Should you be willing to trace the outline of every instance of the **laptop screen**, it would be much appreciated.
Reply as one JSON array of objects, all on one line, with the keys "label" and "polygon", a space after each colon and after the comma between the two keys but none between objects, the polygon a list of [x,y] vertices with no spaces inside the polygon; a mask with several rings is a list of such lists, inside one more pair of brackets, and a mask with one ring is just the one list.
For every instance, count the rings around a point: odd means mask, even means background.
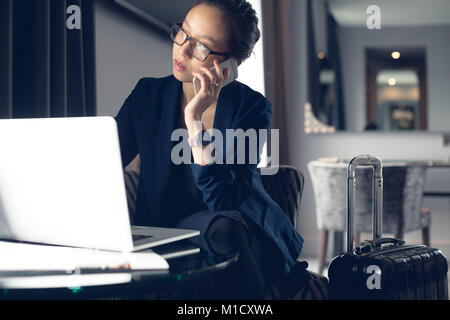
[{"label": "laptop screen", "polygon": [[0,148],[2,156],[0,158],[0,238],[54,244],[124,251],[132,251],[132,242],[116,122],[112,117],[85,117],[81,118],[10,119],[0,120]]}]

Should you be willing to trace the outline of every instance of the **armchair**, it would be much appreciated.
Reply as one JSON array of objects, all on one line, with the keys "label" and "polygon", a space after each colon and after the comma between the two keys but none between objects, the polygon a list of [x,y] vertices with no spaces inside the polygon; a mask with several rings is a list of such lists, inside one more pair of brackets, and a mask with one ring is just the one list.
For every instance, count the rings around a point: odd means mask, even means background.
[{"label": "armchair", "polygon": [[[262,175],[261,178],[264,188],[269,195],[280,207],[288,216],[293,225],[296,226],[298,222],[298,213],[304,182],[304,176],[300,170],[288,165],[280,165],[278,172],[274,175]],[[284,285],[272,284],[266,291],[266,299],[326,299],[328,294],[328,282],[327,278],[317,274],[308,270],[303,280],[301,285],[296,286],[291,283],[288,288]],[[126,186],[127,196],[131,220],[134,214],[137,188],[139,180],[139,172],[135,169],[128,169],[124,171],[124,177]]]}]

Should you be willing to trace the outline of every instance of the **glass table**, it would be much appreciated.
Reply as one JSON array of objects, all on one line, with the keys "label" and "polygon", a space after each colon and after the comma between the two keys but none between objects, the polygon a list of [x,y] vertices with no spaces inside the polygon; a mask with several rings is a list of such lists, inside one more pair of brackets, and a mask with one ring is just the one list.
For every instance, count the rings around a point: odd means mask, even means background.
[{"label": "glass table", "polygon": [[[128,270],[120,269],[103,272],[92,270],[82,270],[69,274],[64,272],[46,271],[0,271],[0,299],[152,299],[200,299],[213,297],[214,289],[214,275],[219,272],[229,267],[237,261],[239,256],[237,252],[226,256],[218,256],[206,248],[195,247],[188,239],[152,249],[164,257],[165,257],[169,265],[169,270]],[[196,252],[180,256],[170,257],[175,253],[183,251],[196,251]]]}]

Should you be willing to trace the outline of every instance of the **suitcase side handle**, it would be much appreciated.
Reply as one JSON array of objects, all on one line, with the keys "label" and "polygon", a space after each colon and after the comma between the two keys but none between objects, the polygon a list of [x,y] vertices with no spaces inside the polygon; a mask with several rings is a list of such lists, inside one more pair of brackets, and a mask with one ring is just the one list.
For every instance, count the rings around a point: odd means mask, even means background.
[{"label": "suitcase side handle", "polygon": [[356,168],[360,166],[368,166],[372,167],[373,174],[372,181],[372,234],[373,240],[379,239],[382,235],[383,189],[382,166],[382,162],[379,157],[367,155],[361,155],[353,158],[348,165],[347,182],[347,252],[353,252],[354,243],[353,216],[355,204],[355,181],[356,183],[355,174]]},{"label": "suitcase side handle", "polygon": [[372,240],[366,240],[361,242],[360,246],[355,249],[356,254],[360,254],[369,252],[386,244],[391,244],[397,246],[405,244],[405,241],[393,238],[378,238],[380,239]]}]

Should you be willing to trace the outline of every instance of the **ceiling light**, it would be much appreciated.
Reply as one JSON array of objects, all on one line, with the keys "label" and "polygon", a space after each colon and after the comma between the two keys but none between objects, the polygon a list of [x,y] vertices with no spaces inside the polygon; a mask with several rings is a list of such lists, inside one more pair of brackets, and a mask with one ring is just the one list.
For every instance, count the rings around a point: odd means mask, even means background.
[{"label": "ceiling light", "polygon": [[391,53],[392,58],[395,59],[399,59],[400,57],[400,52],[396,51],[395,51]]}]

